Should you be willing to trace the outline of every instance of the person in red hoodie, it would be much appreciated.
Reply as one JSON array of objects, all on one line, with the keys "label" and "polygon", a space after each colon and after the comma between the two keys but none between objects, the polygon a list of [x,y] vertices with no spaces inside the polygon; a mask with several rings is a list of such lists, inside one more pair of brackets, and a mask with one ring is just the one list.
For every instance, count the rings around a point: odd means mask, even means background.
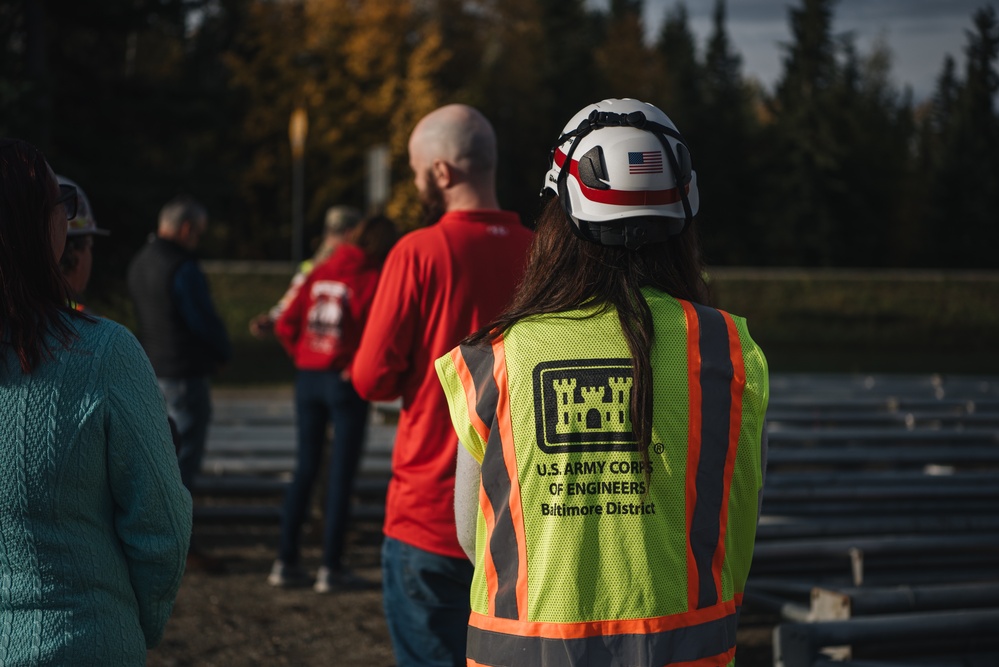
[{"label": "person in red hoodie", "polygon": [[398,667],[417,665],[464,665],[472,566],[457,540],[454,510],[454,483],[457,443],[445,398],[432,363],[470,333],[491,321],[504,309],[522,275],[532,235],[515,213],[500,210],[495,193],[496,139],[491,123],[474,108],[456,104],[439,108],[422,119],[412,132],[408,148],[415,184],[433,224],[405,235],[389,254],[351,374],[359,394],[369,400],[402,399],[386,505],[382,557],[384,606]]},{"label": "person in red hoodie", "polygon": [[343,567],[342,556],[351,493],[368,423],[368,403],[357,394],[350,381],[349,370],[373,299],[383,261],[398,236],[393,222],[384,216],[372,216],[362,221],[324,262],[313,270],[275,325],[275,333],[297,367],[295,402],[298,437],[297,460],[293,480],[285,496],[279,552],[267,581],[274,587],[305,586],[313,581],[299,563],[301,528],[306,519],[330,421],[334,429],[324,521],[323,557],[313,588],[323,594],[356,579]]}]

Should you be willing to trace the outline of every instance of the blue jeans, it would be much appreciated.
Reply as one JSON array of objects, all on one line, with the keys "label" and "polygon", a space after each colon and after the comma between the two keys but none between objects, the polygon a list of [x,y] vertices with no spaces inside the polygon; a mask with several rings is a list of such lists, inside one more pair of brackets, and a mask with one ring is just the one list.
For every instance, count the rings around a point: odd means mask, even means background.
[{"label": "blue jeans", "polygon": [[398,667],[426,666],[431,667],[463,667],[466,663],[465,652],[468,620],[470,613],[470,589],[474,567],[467,559],[458,559],[434,554],[386,536],[382,546],[383,602]]},{"label": "blue jeans", "polygon": [[194,476],[199,473],[204,455],[209,425],[212,415],[210,385],[208,377],[193,377],[189,378],[158,378],[158,384],[165,399],[168,415],[175,423],[179,439],[178,460],[182,481],[185,487],[190,491]]},{"label": "blue jeans", "polygon": [[368,420],[369,404],[358,395],[349,381],[342,379],[337,371],[302,371],[297,373],[295,397],[297,428],[297,461],[292,483],[286,492],[278,558],[287,564],[297,564],[299,560],[301,529],[306,518],[326,443],[329,424],[333,423],[333,439],[329,461],[327,494],[324,512],[323,565],[333,570],[341,570],[344,541],[349,515],[351,494],[364,443]]}]

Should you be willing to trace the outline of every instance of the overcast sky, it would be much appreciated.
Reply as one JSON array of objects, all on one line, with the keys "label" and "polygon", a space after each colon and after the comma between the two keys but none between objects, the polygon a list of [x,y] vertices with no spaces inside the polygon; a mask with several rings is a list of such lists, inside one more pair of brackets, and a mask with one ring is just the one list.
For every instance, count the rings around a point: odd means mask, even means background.
[{"label": "overcast sky", "polygon": [[[917,102],[931,94],[946,53],[953,55],[963,73],[965,32],[972,27],[971,16],[976,9],[988,5],[997,6],[996,0],[840,0],[834,5],[834,33],[853,32],[860,54],[868,53],[873,42],[881,36],[886,39],[894,57],[892,73],[896,84],[911,86]],[[727,0],[727,31],[743,60],[743,74],[759,80],[770,90],[781,71],[782,50],[779,45],[790,40],[788,8],[802,5],[798,0]],[[691,27],[701,47],[710,31],[714,0],[686,0],[686,5]],[[651,38],[655,36],[667,11],[676,5],[676,0],[645,0],[645,26]],[[589,0],[592,6],[607,7],[607,0]]]}]

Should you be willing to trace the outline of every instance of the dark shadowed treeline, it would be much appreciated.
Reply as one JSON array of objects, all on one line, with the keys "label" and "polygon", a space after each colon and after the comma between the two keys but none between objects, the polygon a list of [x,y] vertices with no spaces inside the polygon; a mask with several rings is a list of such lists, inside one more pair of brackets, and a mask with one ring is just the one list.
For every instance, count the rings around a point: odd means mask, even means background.
[{"label": "dark shadowed treeline", "polygon": [[787,12],[792,38],[782,49],[783,71],[772,91],[746,79],[726,29],[725,2],[717,1],[710,39],[698,45],[682,3],[675,4],[649,44],[640,0],[612,0],[607,11],[595,11],[580,0],[37,0],[0,3],[0,134],[25,138],[43,148],[55,168],[82,183],[102,225],[115,230],[99,251],[98,282],[151,231],[159,205],[180,190],[206,201],[213,219],[205,254],[230,258],[288,259],[291,252],[291,174],[288,123],[293,108],[306,108],[309,120],[305,173],[307,237],[317,233],[323,210],[333,203],[365,204],[365,154],[372,145],[386,144],[390,149],[393,185],[387,211],[409,227],[419,220],[406,154],[406,139],[417,118],[438,105],[456,100],[477,106],[494,122],[500,139],[500,195],[506,206],[533,216],[551,143],[569,116],[589,102],[612,96],[639,97],[660,106],[674,119],[689,142],[702,191],[701,226],[709,263],[723,265],[999,268],[999,114],[999,18],[989,2],[967,20],[964,55],[941,63],[935,96],[917,103],[892,81],[891,53],[883,46],[859,53],[851,37],[832,33],[834,0],[796,0]]}]

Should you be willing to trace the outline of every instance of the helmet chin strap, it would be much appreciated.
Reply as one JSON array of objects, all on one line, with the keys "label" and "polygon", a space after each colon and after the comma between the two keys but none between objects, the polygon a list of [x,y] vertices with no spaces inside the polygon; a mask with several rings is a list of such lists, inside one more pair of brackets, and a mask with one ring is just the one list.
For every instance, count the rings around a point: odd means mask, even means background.
[{"label": "helmet chin strap", "polygon": [[[563,134],[558,138],[552,151],[553,160],[555,150],[567,141],[572,140],[557,181],[557,191],[565,211],[574,222],[573,231],[579,238],[604,245],[623,245],[633,251],[645,244],[663,241],[669,236],[683,233],[689,226],[693,217],[685,184],[680,182],[680,168],[676,156],[667,139],[668,135],[685,146],[682,136],[674,129],[648,119],[642,111],[636,111],[625,114],[594,109],[574,130]],[[684,211],[683,227],[677,232],[673,232],[668,225],[657,224],[655,228],[642,224],[613,225],[580,220],[573,215],[566,185],[574,153],[581,139],[594,131],[607,127],[631,127],[647,131],[654,135],[662,145],[674,177]]]}]

